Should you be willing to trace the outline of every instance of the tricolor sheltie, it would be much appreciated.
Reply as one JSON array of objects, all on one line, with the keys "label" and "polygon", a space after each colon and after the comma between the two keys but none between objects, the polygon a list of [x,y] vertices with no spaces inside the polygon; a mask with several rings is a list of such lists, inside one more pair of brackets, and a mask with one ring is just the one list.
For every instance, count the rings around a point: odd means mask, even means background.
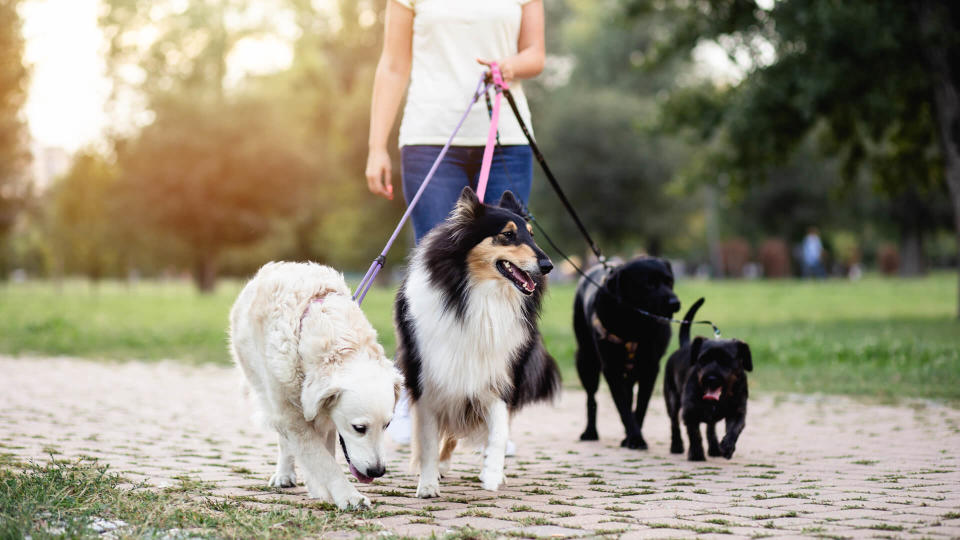
[{"label": "tricolor sheltie", "polygon": [[397,360],[413,402],[414,440],[413,461],[421,466],[417,497],[426,498],[439,496],[439,476],[449,468],[450,456],[461,437],[484,445],[485,454],[480,479],[486,490],[497,490],[504,480],[504,455],[509,433],[509,415],[527,403],[549,399],[559,390],[560,378],[556,363],[543,346],[537,324],[547,273],[554,267],[545,253],[535,244],[521,206],[511,192],[505,192],[497,206],[484,205],[467,186],[450,216],[426,235],[410,257],[408,273],[396,297],[395,310],[398,343]]}]

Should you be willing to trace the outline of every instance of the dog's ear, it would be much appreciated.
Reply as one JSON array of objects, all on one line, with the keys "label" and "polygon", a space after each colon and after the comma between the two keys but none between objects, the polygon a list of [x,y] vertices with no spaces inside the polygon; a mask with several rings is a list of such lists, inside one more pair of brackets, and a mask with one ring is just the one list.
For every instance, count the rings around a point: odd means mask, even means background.
[{"label": "dog's ear", "polygon": [[393,371],[394,375],[394,385],[395,403],[398,402],[405,383],[405,379],[402,373],[394,367]]},{"label": "dog's ear", "polygon": [[669,260],[665,259],[663,259],[664,264],[668,274],[669,274],[671,278],[674,277],[673,268],[672,270],[672,265]]},{"label": "dog's ear", "polygon": [[474,191],[468,186],[464,187],[453,211],[451,216],[460,221],[467,222],[476,218],[483,207]]},{"label": "dog's ear", "polygon": [[740,340],[736,340],[738,356],[745,371],[752,371],[753,367],[752,362],[752,355],[748,344]]},{"label": "dog's ear", "polygon": [[691,342],[691,350],[690,352],[691,364],[695,364],[698,363],[698,359],[704,340],[703,336],[698,336]]},{"label": "dog's ear", "polygon": [[498,205],[500,207],[508,210],[522,216],[524,215],[522,204],[520,202],[510,190],[506,190],[502,195]]},{"label": "dog's ear", "polygon": [[304,419],[311,423],[323,409],[328,409],[334,405],[342,392],[342,388],[328,380],[321,380],[317,377],[312,375],[308,375],[303,384],[301,394],[301,403]]}]

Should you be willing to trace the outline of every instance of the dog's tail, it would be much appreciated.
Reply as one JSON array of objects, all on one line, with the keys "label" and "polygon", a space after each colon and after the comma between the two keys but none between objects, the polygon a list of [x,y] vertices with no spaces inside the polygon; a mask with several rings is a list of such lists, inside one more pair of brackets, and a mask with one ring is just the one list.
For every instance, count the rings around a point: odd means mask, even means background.
[{"label": "dog's tail", "polygon": [[684,317],[684,324],[681,325],[679,332],[679,347],[684,347],[690,343],[690,330],[691,324],[700,306],[704,303],[705,299],[701,297],[690,307]]}]

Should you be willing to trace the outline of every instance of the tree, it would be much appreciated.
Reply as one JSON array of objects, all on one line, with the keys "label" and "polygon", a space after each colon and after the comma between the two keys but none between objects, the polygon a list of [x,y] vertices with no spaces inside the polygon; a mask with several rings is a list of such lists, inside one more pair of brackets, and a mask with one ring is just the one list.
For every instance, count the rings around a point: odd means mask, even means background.
[{"label": "tree", "polygon": [[284,111],[284,101],[272,103],[241,88],[227,88],[228,59],[241,40],[270,32],[278,14],[262,12],[262,5],[246,0],[133,2],[128,0],[107,0],[100,22],[110,43],[107,59],[117,97],[126,93],[142,100],[154,119],[133,136],[119,141],[117,151],[124,193],[130,208],[142,223],[166,233],[188,249],[195,281],[200,291],[210,291],[215,283],[218,256],[227,248],[250,245],[266,236],[278,219],[294,214],[303,200],[303,187],[310,179],[310,155],[303,145],[302,128]]},{"label": "tree", "polygon": [[77,154],[69,171],[56,182],[50,194],[51,228],[52,238],[60,264],[66,273],[82,273],[97,281],[106,275],[119,273],[121,269],[124,234],[119,218],[118,177],[116,167],[101,155],[89,150]]},{"label": "tree", "polygon": [[[658,92],[671,86],[684,61],[649,77],[634,69],[650,39],[649,28],[663,21],[651,21],[632,26],[624,23],[614,2],[548,2],[548,51],[553,59],[562,58],[574,65],[567,82],[550,87],[550,72],[526,85],[534,115],[534,129],[541,148],[591,234],[608,251],[642,248],[657,255],[673,237],[684,208],[667,188],[686,152],[678,137],[652,132],[658,112]],[[578,232],[545,181],[535,182],[532,209],[555,239],[566,251],[578,253],[583,245]]]},{"label": "tree", "polygon": [[26,171],[29,155],[26,146],[27,136],[20,112],[25,100],[28,74],[22,62],[24,42],[21,32],[21,23],[17,8],[20,0],[0,0],[0,76],[0,275],[5,275],[4,268],[7,236],[14,224],[17,215],[27,199],[29,192]]},{"label": "tree", "polygon": [[311,180],[306,152],[287,131],[280,114],[268,104],[257,101],[238,100],[218,107],[178,102],[166,104],[158,110],[156,121],[143,129],[137,137],[119,147],[119,161],[130,211],[142,218],[143,223],[169,233],[189,248],[195,282],[201,291],[211,291],[215,283],[218,255],[228,247],[249,245],[269,234],[274,220],[294,213],[302,200],[303,187]]},{"label": "tree", "polygon": [[779,0],[766,10],[752,0],[721,0],[652,2],[624,0],[639,20],[650,14],[677,20],[677,32],[661,43],[657,57],[666,59],[678,53],[686,54],[705,40],[717,40],[747,70],[744,79],[718,97],[710,92],[678,92],[676,101],[690,108],[685,113],[679,105],[673,109],[706,138],[721,137],[726,143],[714,162],[744,184],[761,181],[770,165],[784,162],[811,132],[819,136],[823,153],[840,158],[845,178],[855,179],[862,170],[871,175],[877,187],[894,199],[914,192],[919,197],[934,197],[946,179],[953,203],[958,252],[960,248],[960,70],[960,3],[934,0],[855,2],[824,0]]}]

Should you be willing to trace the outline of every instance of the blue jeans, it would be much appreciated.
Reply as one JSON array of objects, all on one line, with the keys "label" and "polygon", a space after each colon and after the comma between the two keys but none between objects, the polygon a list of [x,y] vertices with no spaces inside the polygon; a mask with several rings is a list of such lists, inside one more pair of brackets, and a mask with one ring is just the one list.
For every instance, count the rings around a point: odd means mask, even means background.
[{"label": "blue jeans", "polygon": [[[412,213],[413,226],[417,243],[437,224],[445,219],[454,207],[463,188],[468,185],[476,190],[484,147],[464,146],[451,146]],[[507,145],[495,149],[484,200],[487,204],[496,204],[505,190],[510,190],[523,204],[527,204],[531,189],[533,168],[532,151],[528,145]],[[402,166],[402,184],[404,196],[407,203],[413,198],[442,148],[434,145],[408,145],[401,148]]]}]

